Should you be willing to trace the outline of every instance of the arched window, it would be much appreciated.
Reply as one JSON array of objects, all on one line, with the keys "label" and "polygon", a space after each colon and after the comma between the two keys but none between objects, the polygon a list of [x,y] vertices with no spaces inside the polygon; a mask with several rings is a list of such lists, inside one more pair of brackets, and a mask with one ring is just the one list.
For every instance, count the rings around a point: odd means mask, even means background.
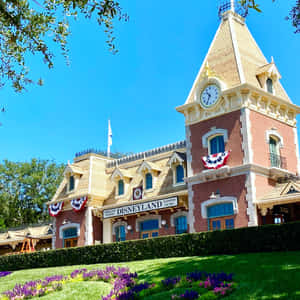
[{"label": "arched window", "polygon": [[274,167],[280,167],[280,160],[279,151],[278,142],[276,138],[272,137],[270,137],[269,140],[269,144],[270,156],[271,166]]},{"label": "arched window", "polygon": [[145,176],[145,182],[146,180],[145,187],[147,189],[152,189],[153,185],[153,180],[152,175],[151,173],[147,173]]},{"label": "arched window", "polygon": [[267,88],[267,90],[268,92],[273,94],[273,80],[270,78],[268,78],[266,82]]},{"label": "arched window", "polygon": [[234,220],[232,216],[233,215],[234,215],[233,203],[220,203],[222,204],[218,204],[211,206],[207,207],[207,216],[209,220],[209,225],[210,229],[215,230],[227,229],[231,229],[234,228]]},{"label": "arched window", "polygon": [[71,175],[69,178],[69,191],[70,191],[74,190],[75,184],[74,176]]},{"label": "arched window", "polygon": [[176,230],[176,234],[180,234],[188,232],[187,231],[187,220],[186,216],[180,216],[176,218],[175,221]]},{"label": "arched window", "polygon": [[119,226],[115,228],[116,240],[118,242],[127,240],[126,239],[126,237],[125,226],[121,225],[122,226]]},{"label": "arched window", "polygon": [[124,193],[124,181],[120,179],[118,182],[118,195],[123,195]]},{"label": "arched window", "polygon": [[224,136],[223,135],[219,135],[214,137],[209,140],[209,144],[210,148],[209,147],[210,153],[208,154],[214,154],[224,152],[225,150]]},{"label": "arched window", "polygon": [[177,167],[176,165],[176,183],[180,183],[184,182],[184,167],[182,165],[178,165]]},{"label": "arched window", "polygon": [[78,237],[77,232],[77,227],[70,227],[72,228],[68,228],[63,231],[63,246],[67,248],[72,247],[76,247],[77,245]]}]

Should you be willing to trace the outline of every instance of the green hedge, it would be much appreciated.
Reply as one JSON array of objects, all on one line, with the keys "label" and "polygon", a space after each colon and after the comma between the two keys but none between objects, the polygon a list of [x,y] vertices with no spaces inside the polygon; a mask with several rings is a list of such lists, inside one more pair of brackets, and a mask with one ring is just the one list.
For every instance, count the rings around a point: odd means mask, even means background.
[{"label": "green hedge", "polygon": [[279,225],[269,225],[229,230],[178,235],[161,237],[150,239],[130,241],[92,246],[62,249],[18,255],[4,256],[0,257],[0,271],[10,271],[22,269],[50,267],[70,265],[121,262],[148,259],[173,257],[196,256],[200,256],[214,254],[231,254],[255,252],[286,251],[300,250],[300,222]]}]

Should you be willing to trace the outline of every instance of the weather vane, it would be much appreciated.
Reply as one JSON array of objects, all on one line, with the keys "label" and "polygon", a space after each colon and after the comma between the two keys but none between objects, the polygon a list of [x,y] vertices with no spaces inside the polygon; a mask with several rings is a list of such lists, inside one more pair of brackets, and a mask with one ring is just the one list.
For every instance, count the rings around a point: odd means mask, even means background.
[{"label": "weather vane", "polygon": [[248,14],[248,8],[244,6],[239,2],[241,1],[233,0],[222,0],[220,6],[219,4],[219,9],[218,14],[220,19],[222,19],[224,13],[230,10],[236,13],[244,18],[246,18]]}]

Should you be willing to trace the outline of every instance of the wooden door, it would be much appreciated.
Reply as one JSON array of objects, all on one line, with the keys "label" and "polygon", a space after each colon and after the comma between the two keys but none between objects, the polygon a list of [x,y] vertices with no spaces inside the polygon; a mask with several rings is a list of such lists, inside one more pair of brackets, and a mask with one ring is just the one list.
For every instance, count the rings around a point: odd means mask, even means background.
[{"label": "wooden door", "polygon": [[68,238],[70,239],[65,239],[64,242],[64,247],[67,248],[72,247],[76,247],[77,245],[78,238]]},{"label": "wooden door", "polygon": [[216,230],[233,229],[234,227],[234,219],[231,217],[227,218],[221,217],[223,218],[214,218],[210,219],[209,223],[210,227],[210,230]]},{"label": "wooden door", "polygon": [[157,237],[158,235],[158,230],[152,230],[150,231],[142,231],[141,234],[141,238],[144,239],[148,238]]}]

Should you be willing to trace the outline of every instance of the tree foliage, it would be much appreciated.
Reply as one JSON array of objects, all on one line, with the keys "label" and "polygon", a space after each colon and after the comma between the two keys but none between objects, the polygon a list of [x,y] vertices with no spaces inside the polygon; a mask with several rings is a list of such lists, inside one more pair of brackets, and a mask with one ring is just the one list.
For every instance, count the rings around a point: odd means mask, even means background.
[{"label": "tree foliage", "polygon": [[[75,19],[80,14],[89,19],[93,18],[97,20],[98,24],[104,26],[104,30],[107,35],[107,43],[111,52],[116,53],[113,34],[113,19],[127,19],[127,15],[123,14],[118,1],[106,0],[0,0],[0,87],[10,81],[15,91],[19,92],[23,90],[27,84],[34,82],[29,76],[29,70],[27,64],[28,54],[40,54],[44,62],[49,68],[53,68],[53,61],[54,55],[52,50],[58,45],[66,59],[68,58],[67,38],[70,34],[70,20]],[[41,78],[35,83],[42,84]]]},{"label": "tree foliage", "polygon": [[57,188],[61,181],[64,165],[55,163],[47,160],[32,159],[30,162],[13,162],[5,160],[0,166],[0,228],[13,227],[25,224],[30,224],[43,222],[48,220],[49,218],[46,202],[51,200]]},{"label": "tree foliage", "polygon": [[[295,3],[292,7],[286,19],[291,21],[293,27],[295,27],[295,33],[300,33],[300,0],[294,0],[295,2],[293,3]],[[248,8],[253,9],[259,12],[261,12],[258,1],[259,2],[261,1],[257,0],[240,0],[241,4]],[[271,0],[274,2],[275,2],[275,0]]]}]

